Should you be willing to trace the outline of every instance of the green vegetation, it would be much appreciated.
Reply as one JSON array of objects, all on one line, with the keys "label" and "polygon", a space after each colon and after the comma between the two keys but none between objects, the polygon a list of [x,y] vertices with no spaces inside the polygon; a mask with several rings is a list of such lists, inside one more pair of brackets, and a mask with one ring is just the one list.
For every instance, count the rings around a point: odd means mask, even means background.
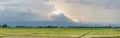
[{"label": "green vegetation", "polygon": [[18,36],[24,36],[28,37],[26,36],[30,37],[33,36],[31,37],[36,37],[40,38],[41,37],[46,37],[44,36],[48,37],[49,36],[50,37],[55,36],[59,36],[60,37],[61,35],[61,38],[64,36],[65,37],[70,37],[68,38],[73,37],[74,38],[75,36],[75,38],[83,36],[81,37],[88,37],[93,35],[98,36],[102,36],[100,35],[107,36],[119,36],[120,35],[120,31],[119,30],[118,32],[119,28],[0,28],[0,36],[5,37],[10,37],[15,36],[13,37]]},{"label": "green vegetation", "polygon": [[105,27],[91,27],[77,26],[71,26],[65,27],[51,26],[42,26],[34,27],[24,26],[22,25],[14,27],[10,27],[10,26],[6,24],[2,24],[1,26],[0,24],[0,38],[110,38],[108,37],[113,38],[120,38],[120,28],[118,27],[107,26]]},{"label": "green vegetation", "polygon": [[0,27],[5,28],[10,27],[6,24],[2,24],[1,26],[0,24]]}]

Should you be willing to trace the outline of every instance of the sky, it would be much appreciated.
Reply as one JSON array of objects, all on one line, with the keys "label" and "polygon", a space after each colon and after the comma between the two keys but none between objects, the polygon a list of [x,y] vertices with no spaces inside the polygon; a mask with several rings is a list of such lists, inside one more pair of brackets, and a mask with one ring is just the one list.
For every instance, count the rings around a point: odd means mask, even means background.
[{"label": "sky", "polygon": [[80,23],[82,22],[93,23],[120,23],[120,0],[0,0],[0,22],[30,22],[28,21],[33,22],[41,22],[46,21],[51,22],[55,21],[59,23],[59,21],[64,22]]}]

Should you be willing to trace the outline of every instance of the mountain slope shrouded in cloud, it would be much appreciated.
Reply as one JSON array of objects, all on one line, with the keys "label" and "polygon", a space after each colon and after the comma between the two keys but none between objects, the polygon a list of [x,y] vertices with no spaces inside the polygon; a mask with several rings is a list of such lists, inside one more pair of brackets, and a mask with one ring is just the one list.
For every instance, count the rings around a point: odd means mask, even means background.
[{"label": "mountain slope shrouded in cloud", "polygon": [[54,18],[54,21],[36,21],[38,22],[34,21],[28,21],[16,22],[0,22],[0,24],[8,24],[14,27],[14,26],[19,25],[32,26],[34,27],[39,26],[49,26],[47,25],[56,26],[72,26],[72,25],[76,26],[80,24],[76,23],[75,23],[71,20],[65,16],[63,15],[65,14],[60,14],[62,15],[59,15],[55,16],[57,15],[51,17]]},{"label": "mountain slope shrouded in cloud", "polygon": [[51,16],[54,20],[55,21],[63,21],[70,22],[74,22],[70,19],[68,18],[63,14],[59,14],[61,15],[55,15]]}]

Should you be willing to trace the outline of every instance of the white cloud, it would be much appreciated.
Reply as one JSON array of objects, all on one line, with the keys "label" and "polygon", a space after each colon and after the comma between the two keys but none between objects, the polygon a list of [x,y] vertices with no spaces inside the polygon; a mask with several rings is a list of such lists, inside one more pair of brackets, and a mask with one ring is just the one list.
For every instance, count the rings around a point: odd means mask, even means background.
[{"label": "white cloud", "polygon": [[120,13],[120,7],[119,3],[120,5],[119,0],[73,0],[75,1],[71,0],[55,0],[51,2],[53,3],[51,4],[54,4],[56,8],[61,10],[65,12],[64,14],[69,18],[73,20],[74,21],[79,22],[83,21],[88,22],[119,22],[120,20],[120,15],[119,17]]},{"label": "white cloud", "polygon": [[120,8],[120,4],[119,6],[120,2],[119,3],[120,0],[81,0],[82,5],[83,4],[92,5],[105,8],[110,8],[115,9]]}]

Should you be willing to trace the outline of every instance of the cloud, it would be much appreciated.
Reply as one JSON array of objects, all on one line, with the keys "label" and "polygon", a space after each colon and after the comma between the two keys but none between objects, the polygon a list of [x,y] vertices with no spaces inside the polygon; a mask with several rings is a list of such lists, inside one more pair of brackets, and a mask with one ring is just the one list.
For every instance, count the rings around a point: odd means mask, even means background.
[{"label": "cloud", "polygon": [[120,8],[120,4],[119,6],[120,2],[119,3],[120,0],[81,0],[80,2],[83,4],[92,5],[105,8],[107,9],[108,8],[112,9],[110,8],[115,9]]},{"label": "cloud", "polygon": [[54,6],[50,4],[49,4],[47,0],[0,0],[0,21],[50,21],[51,19],[47,14],[51,12],[52,12],[52,11],[54,8]]},{"label": "cloud", "polygon": [[107,23],[119,22],[120,20],[119,21],[120,17],[119,18],[120,12],[119,14],[120,10],[119,12],[120,9],[119,0],[55,0],[50,2],[53,2],[51,3],[55,5],[56,9],[60,9],[60,10],[64,11],[65,16],[76,22],[109,22]]},{"label": "cloud", "polygon": [[[75,22],[119,22],[120,20],[120,11],[119,11],[120,9],[119,0],[0,0],[0,21],[57,21],[55,20],[59,21],[63,21],[68,20],[66,21],[71,21],[71,20]],[[64,15],[56,16],[53,17],[48,15],[51,14],[51,11],[52,13],[56,8],[56,10],[60,10],[64,13],[62,14]],[[65,19],[62,19],[63,18]]]}]

